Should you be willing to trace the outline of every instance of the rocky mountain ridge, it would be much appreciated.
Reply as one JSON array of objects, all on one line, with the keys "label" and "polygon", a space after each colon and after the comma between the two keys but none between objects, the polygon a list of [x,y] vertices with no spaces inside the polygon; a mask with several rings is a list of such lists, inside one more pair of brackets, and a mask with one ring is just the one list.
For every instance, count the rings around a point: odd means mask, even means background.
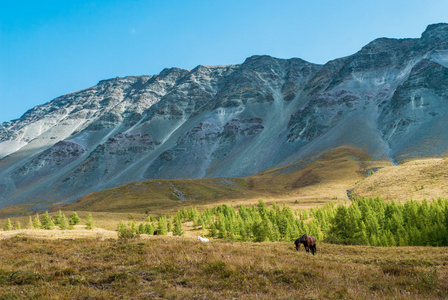
[{"label": "rocky mountain ridge", "polygon": [[240,65],[220,66],[199,66],[190,71],[172,67],[152,76],[132,76],[101,81],[95,86],[59,97],[48,103],[30,109],[19,119],[0,124],[0,207],[22,203],[72,201],[90,192],[135,181],[162,178],[194,178],[228,176],[237,177],[250,175],[269,168],[288,164],[323,151],[344,145],[353,145],[362,147],[376,158],[386,157],[393,161],[415,156],[442,156],[448,149],[448,124],[444,121],[448,108],[448,24],[435,24],[429,26],[419,39],[395,39],[381,38],[373,41],[351,56],[333,60],[323,65],[316,65],[297,58],[279,59],[267,56],[252,56]]}]

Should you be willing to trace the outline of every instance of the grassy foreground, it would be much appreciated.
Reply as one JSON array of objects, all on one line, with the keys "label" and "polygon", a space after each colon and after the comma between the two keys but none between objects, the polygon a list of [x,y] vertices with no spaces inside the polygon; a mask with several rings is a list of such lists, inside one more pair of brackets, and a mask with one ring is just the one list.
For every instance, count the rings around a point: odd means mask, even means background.
[{"label": "grassy foreground", "polygon": [[292,243],[279,242],[269,243],[253,243],[214,241],[202,243],[192,238],[181,238],[158,236],[124,242],[113,239],[40,239],[24,237],[0,239],[0,299],[155,299],[159,298],[178,299],[255,299],[296,299],[300,298],[313,299],[367,298],[372,299],[387,298],[410,299],[446,298],[448,294],[448,256],[446,248],[413,247],[385,248],[358,246],[343,246],[319,243],[317,256],[307,255],[304,250],[296,252]]}]

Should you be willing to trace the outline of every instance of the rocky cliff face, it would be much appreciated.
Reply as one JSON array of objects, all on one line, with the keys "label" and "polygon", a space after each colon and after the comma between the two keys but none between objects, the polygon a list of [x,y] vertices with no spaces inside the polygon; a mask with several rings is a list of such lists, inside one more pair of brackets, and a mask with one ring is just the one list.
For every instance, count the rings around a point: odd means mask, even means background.
[{"label": "rocky cliff face", "polygon": [[90,192],[135,181],[159,178],[196,178],[212,176],[246,176],[268,168],[290,163],[319,152],[343,145],[355,145],[368,149],[374,157],[387,157],[394,161],[413,156],[441,156],[448,150],[448,125],[445,115],[448,111],[448,24],[429,25],[420,39],[378,39],[365,46],[357,54],[331,61],[324,65],[315,65],[299,59],[278,59],[267,56],[252,56],[240,65],[222,66],[199,66],[192,70],[166,69],[154,76],[132,76],[101,81],[96,86],[59,97],[48,103],[31,109],[20,118],[0,125],[0,207],[21,203],[71,201]]}]

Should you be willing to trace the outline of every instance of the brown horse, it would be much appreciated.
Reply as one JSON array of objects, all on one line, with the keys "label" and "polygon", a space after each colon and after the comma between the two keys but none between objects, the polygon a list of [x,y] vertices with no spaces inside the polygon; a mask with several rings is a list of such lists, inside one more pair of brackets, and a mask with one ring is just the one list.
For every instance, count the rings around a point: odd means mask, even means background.
[{"label": "brown horse", "polygon": [[302,236],[295,241],[296,250],[299,251],[300,245],[302,242],[304,246],[307,253],[309,253],[309,249],[313,255],[317,252],[316,245],[316,241],[314,237],[313,236],[309,236],[305,234],[305,235]]}]

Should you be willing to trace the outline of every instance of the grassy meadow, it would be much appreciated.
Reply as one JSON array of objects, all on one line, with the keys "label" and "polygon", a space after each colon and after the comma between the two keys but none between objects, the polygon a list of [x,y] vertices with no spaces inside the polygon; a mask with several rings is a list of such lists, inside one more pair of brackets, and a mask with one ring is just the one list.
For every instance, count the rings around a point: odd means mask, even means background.
[{"label": "grassy meadow", "polygon": [[389,248],[360,246],[345,246],[319,243],[317,255],[313,256],[303,250],[296,252],[293,243],[280,242],[268,243],[257,243],[214,241],[203,243],[192,238],[161,236],[148,236],[137,240],[119,241],[115,239],[90,238],[76,239],[43,239],[24,237],[16,237],[0,240],[0,299],[131,299],[295,299],[445,299],[448,294],[448,257],[446,248],[406,247]]},{"label": "grassy meadow", "polygon": [[[447,174],[448,160],[435,158],[405,162],[398,167],[385,160],[372,160],[359,149],[342,147],[301,162],[280,168],[268,170],[250,177],[162,180],[139,182],[90,194],[71,204],[65,205],[47,203],[53,218],[59,209],[68,217],[75,211],[83,221],[72,230],[25,229],[35,215],[30,204],[0,209],[0,299],[197,299],[361,299],[446,299],[448,295],[448,252],[446,247],[381,247],[336,245],[318,241],[316,256],[308,255],[302,247],[298,253],[291,242],[242,242],[211,238],[211,243],[202,243],[194,238],[204,232],[190,222],[183,222],[184,236],[153,236],[142,234],[139,238],[118,239],[117,223],[132,220],[141,223],[149,216],[175,215],[180,209],[194,207],[200,212],[224,204],[236,208],[257,205],[261,199],[270,208],[274,203],[289,207],[294,211],[312,208],[321,208],[328,203],[351,205],[350,197],[381,197],[387,201],[394,199],[399,202],[437,198],[448,198]],[[95,228],[89,231],[84,226],[88,214],[93,214]],[[22,229],[2,231],[8,217],[15,229],[19,221]]]}]

